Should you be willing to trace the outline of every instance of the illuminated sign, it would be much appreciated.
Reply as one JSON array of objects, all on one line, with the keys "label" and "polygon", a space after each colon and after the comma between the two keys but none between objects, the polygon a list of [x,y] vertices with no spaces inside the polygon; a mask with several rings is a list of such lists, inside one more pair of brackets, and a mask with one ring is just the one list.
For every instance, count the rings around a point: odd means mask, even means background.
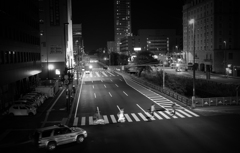
[{"label": "illuminated sign", "polygon": [[134,47],[134,51],[141,51],[141,47]]}]

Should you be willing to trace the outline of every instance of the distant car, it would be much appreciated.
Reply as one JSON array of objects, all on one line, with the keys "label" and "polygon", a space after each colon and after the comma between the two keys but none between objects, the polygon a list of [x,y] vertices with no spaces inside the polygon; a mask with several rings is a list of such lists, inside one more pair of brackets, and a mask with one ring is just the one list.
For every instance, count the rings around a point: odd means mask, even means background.
[{"label": "distant car", "polygon": [[85,74],[90,74],[90,72],[91,71],[87,70],[86,69]]},{"label": "distant car", "polygon": [[56,125],[52,126],[36,129],[31,137],[33,143],[39,148],[45,148],[51,151],[55,150],[57,146],[74,142],[81,143],[82,143],[87,136],[87,131],[79,127],[69,127],[65,125]]},{"label": "distant car", "polygon": [[33,108],[23,104],[15,104],[11,106],[8,111],[8,114],[12,116],[25,116],[32,115],[36,115],[36,109]]}]

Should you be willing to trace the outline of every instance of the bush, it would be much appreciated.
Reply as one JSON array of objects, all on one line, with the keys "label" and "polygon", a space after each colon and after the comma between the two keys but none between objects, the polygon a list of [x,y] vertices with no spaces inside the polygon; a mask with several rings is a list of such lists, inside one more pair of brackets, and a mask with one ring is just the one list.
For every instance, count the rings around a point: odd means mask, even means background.
[{"label": "bush", "polygon": [[[235,86],[233,85],[218,83],[212,81],[199,79],[195,79],[195,93],[196,97],[206,98],[209,97],[223,97],[236,96]],[[172,75],[165,73],[165,86],[170,89],[177,93],[185,96],[190,98],[193,94],[193,83],[192,78],[183,77],[175,76],[177,75]],[[163,85],[163,71],[159,71],[155,74],[143,72],[141,78],[154,84],[162,87]]]}]

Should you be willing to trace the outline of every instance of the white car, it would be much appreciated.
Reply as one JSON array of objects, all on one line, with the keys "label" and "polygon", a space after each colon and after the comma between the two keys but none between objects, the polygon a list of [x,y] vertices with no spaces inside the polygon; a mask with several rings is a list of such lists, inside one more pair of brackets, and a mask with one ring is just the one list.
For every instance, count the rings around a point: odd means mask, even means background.
[{"label": "white car", "polygon": [[90,74],[90,71],[86,70],[88,71],[85,71],[85,74]]},{"label": "white car", "polygon": [[8,111],[8,114],[12,116],[23,116],[32,115],[36,115],[36,109],[35,109],[32,107],[26,106],[28,105],[20,104],[15,104],[11,106]]}]

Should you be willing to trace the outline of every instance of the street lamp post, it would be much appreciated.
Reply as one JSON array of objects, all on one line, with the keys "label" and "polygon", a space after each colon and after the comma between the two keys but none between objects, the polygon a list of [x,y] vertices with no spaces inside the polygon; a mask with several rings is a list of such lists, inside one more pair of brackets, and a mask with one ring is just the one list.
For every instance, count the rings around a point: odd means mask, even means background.
[{"label": "street lamp post", "polygon": [[195,21],[196,20],[192,19],[189,21],[190,22],[188,23],[193,25],[193,89],[192,104],[192,108],[195,108],[195,28],[194,30],[195,26],[194,28]]},{"label": "street lamp post", "polygon": [[224,59],[223,64],[225,73],[227,76],[226,67],[226,41],[223,41],[224,45],[225,45],[224,52]]}]

